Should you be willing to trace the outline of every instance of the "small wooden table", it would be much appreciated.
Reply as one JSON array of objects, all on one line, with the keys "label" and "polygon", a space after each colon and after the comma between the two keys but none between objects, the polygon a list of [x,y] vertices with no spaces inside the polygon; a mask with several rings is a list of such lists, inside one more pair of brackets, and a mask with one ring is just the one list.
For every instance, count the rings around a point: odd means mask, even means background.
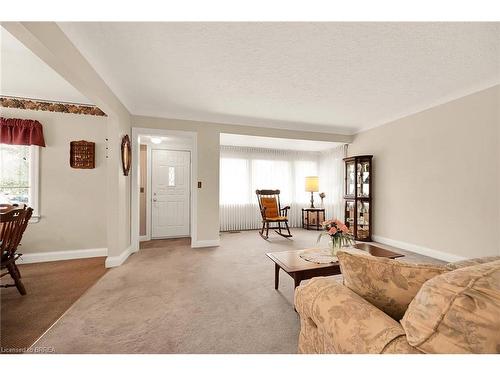
[{"label": "small wooden table", "polygon": [[[279,283],[279,270],[282,269],[294,279],[294,287],[299,286],[300,282],[315,277],[336,275],[341,274],[340,267],[338,262],[325,264],[319,264],[307,261],[298,256],[305,250],[292,250],[288,251],[267,253],[266,254],[275,264],[275,289],[278,289]],[[355,248],[365,251],[371,255],[380,257],[395,258],[403,257],[404,255],[378,247],[378,246],[366,243],[354,244]]]},{"label": "small wooden table", "polygon": [[325,219],[325,208],[302,208],[302,228],[309,230],[322,230],[321,224]]}]

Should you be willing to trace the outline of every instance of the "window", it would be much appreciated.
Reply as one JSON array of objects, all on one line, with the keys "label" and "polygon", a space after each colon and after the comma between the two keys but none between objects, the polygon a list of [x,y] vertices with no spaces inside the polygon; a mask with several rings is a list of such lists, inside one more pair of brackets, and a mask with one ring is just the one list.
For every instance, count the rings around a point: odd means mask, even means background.
[{"label": "window", "polygon": [[251,188],[249,181],[249,161],[241,158],[221,158],[220,163],[220,204],[248,204],[252,202]]},{"label": "window", "polygon": [[256,189],[279,189],[281,206],[290,205],[289,218],[289,224],[293,227],[301,226],[301,208],[309,206],[310,194],[305,191],[304,186],[305,176],[318,174],[320,153],[240,147],[234,146],[221,146],[220,163],[220,181],[219,185],[220,195],[220,226],[221,230],[257,229],[262,225],[257,198],[255,193]]},{"label": "window", "polygon": [[175,186],[175,167],[168,167],[168,186],[171,187]]},{"label": "window", "polygon": [[0,144],[0,203],[21,203],[26,204],[33,208],[33,212],[32,221],[38,221],[39,216],[38,207],[38,201],[39,187],[38,181],[39,159],[39,146],[24,146]]},{"label": "window", "polygon": [[[310,194],[305,192],[304,187],[305,176],[314,175],[318,173],[318,163],[317,156],[313,153],[302,153],[281,151],[274,154],[268,151],[261,154],[257,151],[244,155],[243,151],[235,157],[223,148],[220,163],[220,204],[256,204],[255,189],[281,189],[280,197],[283,202],[306,203],[310,201]],[[296,160],[302,158],[306,160]]]},{"label": "window", "polygon": [[219,214],[221,231],[253,229],[260,229],[262,222],[255,190],[260,189],[279,189],[281,206],[290,205],[288,213],[290,227],[301,227],[302,208],[310,206],[311,194],[305,191],[305,182],[306,176],[319,176],[319,183],[320,191],[326,193],[326,199],[322,202],[317,193],[314,194],[314,202],[317,208],[323,203],[327,217],[342,219],[344,214],[343,198],[344,170],[344,164],[343,159],[346,155],[346,149],[344,145],[320,152],[297,151],[231,146],[221,145],[220,150],[220,179],[219,183],[220,197]]}]

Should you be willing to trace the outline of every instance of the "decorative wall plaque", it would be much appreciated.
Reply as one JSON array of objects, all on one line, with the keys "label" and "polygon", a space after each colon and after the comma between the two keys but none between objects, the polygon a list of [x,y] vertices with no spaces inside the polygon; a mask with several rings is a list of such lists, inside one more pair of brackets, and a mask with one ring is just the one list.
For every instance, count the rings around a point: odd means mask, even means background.
[{"label": "decorative wall plaque", "polygon": [[124,175],[128,177],[129,173],[131,165],[131,145],[130,140],[128,135],[124,135],[122,139],[121,147],[122,165]]},{"label": "decorative wall plaque", "polygon": [[85,169],[91,169],[95,168],[95,143],[82,140],[80,141],[74,141],[70,142],[70,165],[72,168]]}]

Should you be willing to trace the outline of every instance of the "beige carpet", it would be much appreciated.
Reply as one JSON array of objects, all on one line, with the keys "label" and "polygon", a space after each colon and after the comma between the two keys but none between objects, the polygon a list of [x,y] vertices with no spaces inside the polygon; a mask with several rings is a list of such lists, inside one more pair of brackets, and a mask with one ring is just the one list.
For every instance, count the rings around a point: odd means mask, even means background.
[{"label": "beige carpet", "polygon": [[[233,234],[222,233],[220,247],[213,248],[191,249],[187,239],[155,241],[145,244],[146,248],[131,256],[124,265],[108,271],[34,346],[54,347],[56,353],[296,353],[299,324],[298,317],[293,308],[293,280],[282,272],[279,291],[274,290],[274,264],[265,256],[266,252],[305,248],[314,246],[318,232],[294,229],[294,239],[289,240],[276,235],[265,241],[254,231]],[[408,257],[422,261],[422,257]]]},{"label": "beige carpet", "polygon": [[[21,352],[28,348],[58,319],[107,271],[104,265],[104,257],[20,265],[19,266],[27,292],[25,296],[20,295],[16,288],[0,288],[1,319],[0,340],[1,352]],[[9,275],[1,279],[1,284],[12,284],[13,282]]]}]

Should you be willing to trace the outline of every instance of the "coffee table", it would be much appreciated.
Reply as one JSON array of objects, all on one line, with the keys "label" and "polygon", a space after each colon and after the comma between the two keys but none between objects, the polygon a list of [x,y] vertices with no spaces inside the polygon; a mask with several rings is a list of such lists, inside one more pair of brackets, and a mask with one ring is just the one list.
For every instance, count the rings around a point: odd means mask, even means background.
[{"label": "coffee table", "polygon": [[[289,251],[265,253],[275,264],[275,289],[279,288],[279,270],[282,269],[294,279],[294,287],[298,287],[301,281],[320,276],[328,276],[341,274],[339,263],[337,262],[325,264],[319,264],[307,261],[298,256],[305,250],[293,250]],[[379,257],[384,257],[393,259],[405,256],[404,255],[367,243],[362,243],[352,246],[358,249],[365,251],[371,255]]]}]

